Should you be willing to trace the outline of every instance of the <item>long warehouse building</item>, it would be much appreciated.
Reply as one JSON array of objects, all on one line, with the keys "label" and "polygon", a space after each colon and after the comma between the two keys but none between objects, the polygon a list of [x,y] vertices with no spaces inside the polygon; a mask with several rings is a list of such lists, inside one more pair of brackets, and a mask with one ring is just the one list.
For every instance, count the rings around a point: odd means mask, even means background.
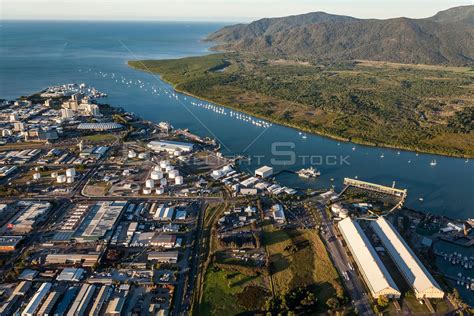
[{"label": "long warehouse building", "polygon": [[25,308],[21,315],[24,316],[34,316],[36,312],[40,306],[44,298],[45,298],[52,286],[52,284],[48,282],[44,283],[43,283],[31,299]]},{"label": "long warehouse building", "polygon": [[383,217],[380,217],[371,223],[371,227],[377,235],[409,285],[414,289],[417,299],[430,298],[444,298],[444,293],[439,285],[411,249],[406,243],[390,222]]},{"label": "long warehouse building", "polygon": [[399,298],[401,293],[391,276],[360,226],[358,223],[350,218],[347,218],[339,222],[339,229],[350,251],[356,262],[367,285],[370,290],[372,296],[375,298],[382,296],[386,296],[392,298]]}]

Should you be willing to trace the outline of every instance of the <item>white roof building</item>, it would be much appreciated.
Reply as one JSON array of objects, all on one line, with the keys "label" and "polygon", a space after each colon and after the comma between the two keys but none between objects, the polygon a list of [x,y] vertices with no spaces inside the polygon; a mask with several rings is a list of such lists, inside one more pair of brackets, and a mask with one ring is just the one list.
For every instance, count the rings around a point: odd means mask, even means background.
[{"label": "white roof building", "polygon": [[43,283],[31,299],[25,308],[21,315],[24,316],[33,316],[40,306],[43,300],[46,296],[51,288],[52,284],[47,282],[48,283]]},{"label": "white roof building", "polygon": [[371,223],[371,227],[380,239],[397,266],[403,276],[409,285],[414,289],[416,297],[419,299],[425,298],[444,298],[444,293],[439,285],[399,234],[389,221],[387,221],[383,216],[376,220]]},{"label": "white roof building", "polygon": [[194,149],[194,145],[190,143],[179,142],[175,141],[152,141],[148,143],[147,147],[155,151],[156,152],[166,151],[170,153],[174,153],[178,151],[181,152],[190,152]]},{"label": "white roof building", "polygon": [[392,278],[365,234],[358,223],[349,218],[347,218],[339,222],[339,229],[347,245],[359,268],[364,279],[374,298],[378,298],[380,296],[385,296],[393,298],[399,298],[401,294],[397,286]]},{"label": "white roof building", "polygon": [[77,127],[77,129],[82,130],[92,130],[99,131],[114,130],[123,128],[123,125],[113,122],[104,122],[102,123],[80,123]]},{"label": "white roof building", "polygon": [[258,176],[262,178],[266,178],[272,175],[273,173],[273,168],[268,166],[264,166],[255,170],[255,176]]},{"label": "white roof building", "polygon": [[57,281],[78,282],[80,281],[82,276],[84,272],[84,270],[80,268],[64,268],[61,273],[57,276]]},{"label": "white roof building", "polygon": [[283,207],[279,204],[276,204],[272,206],[272,213],[274,220],[278,223],[279,223],[283,224],[285,221],[286,220],[284,211]]}]

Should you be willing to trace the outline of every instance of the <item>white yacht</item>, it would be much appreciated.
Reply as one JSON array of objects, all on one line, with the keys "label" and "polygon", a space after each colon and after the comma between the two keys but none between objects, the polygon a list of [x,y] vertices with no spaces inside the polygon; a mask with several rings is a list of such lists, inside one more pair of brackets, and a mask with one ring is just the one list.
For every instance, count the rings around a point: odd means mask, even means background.
[{"label": "white yacht", "polygon": [[314,168],[312,167],[308,167],[310,168],[304,168],[298,171],[297,170],[297,174],[301,177],[308,178],[316,177],[320,176],[320,172]]}]

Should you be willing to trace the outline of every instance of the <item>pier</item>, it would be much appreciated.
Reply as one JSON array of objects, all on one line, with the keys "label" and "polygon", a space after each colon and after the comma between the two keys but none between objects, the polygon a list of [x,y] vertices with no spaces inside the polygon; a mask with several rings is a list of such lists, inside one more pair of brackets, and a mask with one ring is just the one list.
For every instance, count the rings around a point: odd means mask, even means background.
[{"label": "pier", "polygon": [[407,193],[407,189],[399,189],[394,187],[394,185],[390,187],[378,184],[367,182],[349,178],[344,178],[343,183],[345,187],[339,194],[340,197],[350,186],[358,188],[372,191],[380,193],[394,196],[400,198],[400,201],[390,211],[390,212],[394,210],[402,207],[406,199]]}]

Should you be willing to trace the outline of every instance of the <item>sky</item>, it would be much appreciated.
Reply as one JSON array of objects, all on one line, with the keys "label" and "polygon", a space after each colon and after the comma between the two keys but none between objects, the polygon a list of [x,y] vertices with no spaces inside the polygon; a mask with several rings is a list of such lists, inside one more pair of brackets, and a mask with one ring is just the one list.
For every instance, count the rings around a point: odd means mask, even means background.
[{"label": "sky", "polygon": [[265,17],[276,17],[317,11],[363,18],[378,18],[383,19],[403,16],[414,18],[422,18],[432,16],[437,12],[452,7],[462,5],[472,5],[474,0],[331,0],[0,0],[0,19],[71,20],[151,20],[174,21],[225,21],[246,22]]}]

